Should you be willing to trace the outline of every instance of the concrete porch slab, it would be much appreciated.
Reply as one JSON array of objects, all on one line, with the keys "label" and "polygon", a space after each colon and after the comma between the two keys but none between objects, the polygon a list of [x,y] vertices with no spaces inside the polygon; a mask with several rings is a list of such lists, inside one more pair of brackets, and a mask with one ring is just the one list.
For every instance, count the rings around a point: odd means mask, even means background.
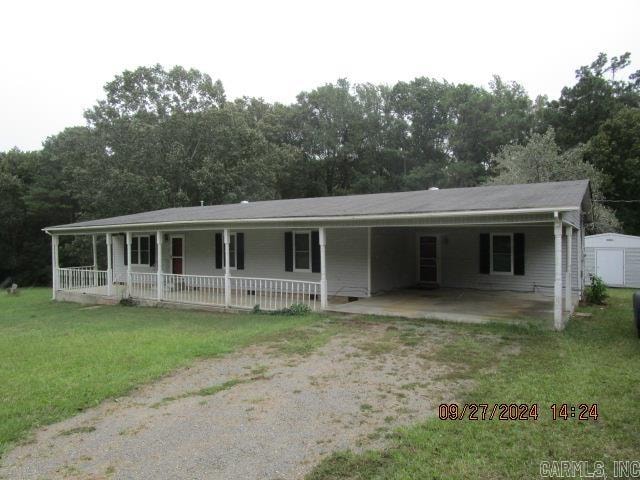
[{"label": "concrete porch slab", "polygon": [[426,319],[435,319],[459,322],[476,323],[485,323],[491,321],[513,321],[532,320],[545,323],[553,320],[553,298],[541,294],[503,291],[486,291],[467,289],[438,288],[433,290],[407,289],[394,291],[344,304],[329,304],[328,311],[355,314],[366,314]]}]

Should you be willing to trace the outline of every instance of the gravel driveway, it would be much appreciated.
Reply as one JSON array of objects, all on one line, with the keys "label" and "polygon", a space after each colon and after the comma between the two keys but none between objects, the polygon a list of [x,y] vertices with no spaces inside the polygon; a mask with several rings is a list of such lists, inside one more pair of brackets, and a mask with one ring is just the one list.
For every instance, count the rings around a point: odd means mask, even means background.
[{"label": "gravel driveway", "polygon": [[452,379],[451,367],[437,360],[437,352],[454,334],[437,324],[401,322],[389,323],[360,322],[331,337],[328,342],[308,355],[285,354],[275,344],[255,346],[225,357],[200,361],[116,401],[108,401],[75,417],[37,431],[32,442],[15,448],[1,461],[0,478],[29,478],[262,479],[291,479],[304,477],[323,456],[337,450],[382,447],[394,428],[433,415],[438,403],[453,400],[466,385],[464,381]]}]

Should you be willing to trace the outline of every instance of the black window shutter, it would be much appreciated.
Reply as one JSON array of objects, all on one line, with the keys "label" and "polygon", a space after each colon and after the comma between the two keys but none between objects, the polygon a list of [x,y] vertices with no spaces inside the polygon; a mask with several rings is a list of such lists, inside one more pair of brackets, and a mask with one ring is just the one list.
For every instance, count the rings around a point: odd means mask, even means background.
[{"label": "black window shutter", "polygon": [[284,235],[285,264],[285,271],[293,271],[293,237],[292,232],[285,232]]},{"label": "black window shutter", "polygon": [[222,254],[223,248],[222,233],[215,233],[215,269],[221,269],[223,264]]},{"label": "black window shutter", "polygon": [[237,257],[236,260],[236,267],[239,271],[244,269],[244,255],[245,251],[244,244],[244,233],[236,233],[236,253]]},{"label": "black window shutter", "polygon": [[126,236],[123,237],[124,255],[124,265],[128,265],[128,247],[127,240]]},{"label": "black window shutter", "polygon": [[524,233],[514,233],[514,275],[525,275],[525,237]]},{"label": "black window shutter", "polygon": [[150,235],[149,240],[149,259],[150,265],[151,267],[155,266],[156,262],[156,235]]},{"label": "black window shutter", "polygon": [[484,274],[490,274],[490,235],[487,233],[481,233],[479,237],[479,273]]},{"label": "black window shutter", "polygon": [[321,268],[320,252],[319,237],[319,231],[312,231],[311,234],[312,271],[312,272],[316,273],[320,272]]}]

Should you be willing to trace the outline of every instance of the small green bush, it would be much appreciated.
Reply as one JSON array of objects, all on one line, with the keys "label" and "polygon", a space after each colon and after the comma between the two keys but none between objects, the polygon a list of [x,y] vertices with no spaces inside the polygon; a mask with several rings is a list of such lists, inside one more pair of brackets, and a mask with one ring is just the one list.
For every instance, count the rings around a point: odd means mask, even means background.
[{"label": "small green bush", "polygon": [[305,315],[311,312],[311,308],[307,305],[303,304],[293,304],[290,306],[279,310],[271,311],[263,311],[257,303],[253,308],[252,313],[257,314],[281,315],[285,315],[298,316]]},{"label": "small green bush", "polygon": [[587,303],[601,305],[605,304],[605,301],[608,296],[607,289],[602,279],[595,275],[590,275],[591,279],[591,283],[585,290],[585,298]]},{"label": "small green bush", "polygon": [[121,306],[125,306],[130,307],[139,305],[138,304],[137,300],[136,302],[132,297],[124,297],[119,302]]},{"label": "small green bush", "polygon": [[281,310],[279,314],[292,315],[305,315],[311,312],[311,308],[307,305],[303,304],[293,304],[289,307]]}]

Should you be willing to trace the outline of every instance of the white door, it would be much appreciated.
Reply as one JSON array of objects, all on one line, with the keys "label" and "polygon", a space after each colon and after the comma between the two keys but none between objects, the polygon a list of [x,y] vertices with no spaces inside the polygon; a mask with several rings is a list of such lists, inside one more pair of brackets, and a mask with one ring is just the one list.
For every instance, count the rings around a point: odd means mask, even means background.
[{"label": "white door", "polygon": [[603,280],[606,285],[619,286],[624,285],[624,253],[622,249],[596,249],[596,274]]}]

